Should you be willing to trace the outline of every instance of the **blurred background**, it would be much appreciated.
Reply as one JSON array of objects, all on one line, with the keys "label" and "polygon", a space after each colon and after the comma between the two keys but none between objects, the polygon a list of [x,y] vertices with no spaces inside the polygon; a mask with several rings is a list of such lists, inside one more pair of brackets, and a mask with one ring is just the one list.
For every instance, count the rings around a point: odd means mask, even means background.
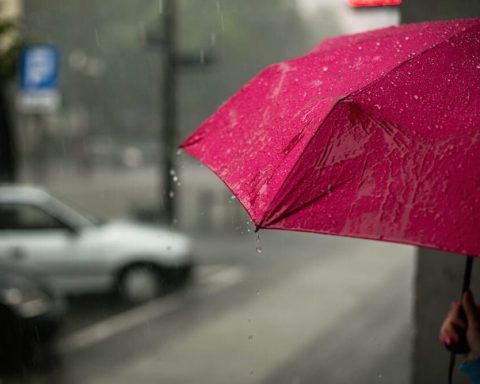
[{"label": "blurred background", "polygon": [[115,0],[0,0],[0,206],[0,323],[1,383],[339,383],[409,383],[412,371],[414,248],[404,246],[297,233],[255,232],[252,222],[225,186],[207,169],[177,149],[179,144],[228,97],[268,64],[304,54],[325,37],[399,24],[400,5],[358,8],[343,0],[143,0],[139,1]]}]

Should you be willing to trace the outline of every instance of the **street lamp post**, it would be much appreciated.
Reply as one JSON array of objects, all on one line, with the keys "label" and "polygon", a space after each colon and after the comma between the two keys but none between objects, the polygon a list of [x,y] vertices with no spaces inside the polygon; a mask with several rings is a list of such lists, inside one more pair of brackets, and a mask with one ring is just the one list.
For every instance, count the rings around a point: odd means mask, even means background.
[{"label": "street lamp post", "polygon": [[163,206],[162,213],[167,223],[172,224],[176,215],[175,182],[174,177],[176,145],[176,112],[177,108],[176,97],[177,78],[179,67],[194,68],[211,64],[213,60],[208,52],[200,55],[190,54],[180,54],[176,48],[176,0],[162,0],[162,13],[158,26],[147,30],[147,43],[161,51],[160,70],[161,123],[159,139],[162,157],[160,169],[160,195]]},{"label": "street lamp post", "polygon": [[163,0],[163,20],[161,19],[161,26],[163,41],[162,47],[163,49],[162,61],[161,106],[162,115],[160,145],[162,146],[163,166],[161,177],[163,180],[162,184],[163,188],[162,194],[163,207],[165,218],[170,225],[174,221],[175,211],[175,204],[174,193],[175,185],[171,173],[174,168],[175,135],[176,127],[176,77],[177,71],[176,48],[176,13],[175,4],[176,0]]}]

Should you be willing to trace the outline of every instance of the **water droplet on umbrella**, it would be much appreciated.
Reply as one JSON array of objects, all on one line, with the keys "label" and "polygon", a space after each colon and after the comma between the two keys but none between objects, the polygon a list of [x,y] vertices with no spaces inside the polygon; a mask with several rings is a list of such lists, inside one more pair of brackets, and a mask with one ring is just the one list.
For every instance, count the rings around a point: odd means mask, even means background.
[{"label": "water droplet on umbrella", "polygon": [[414,95],[413,98],[416,100],[418,100],[419,96],[418,95]]},{"label": "water droplet on umbrella", "polygon": [[325,66],[321,69],[325,72],[328,71],[328,67]]},{"label": "water droplet on umbrella", "polygon": [[477,64],[476,67],[478,69],[480,69],[480,64]]}]

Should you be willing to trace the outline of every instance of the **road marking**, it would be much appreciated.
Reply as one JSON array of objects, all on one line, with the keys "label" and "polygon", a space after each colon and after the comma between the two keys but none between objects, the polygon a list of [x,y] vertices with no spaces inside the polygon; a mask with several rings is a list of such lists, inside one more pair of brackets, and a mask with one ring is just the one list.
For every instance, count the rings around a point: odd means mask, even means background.
[{"label": "road marking", "polygon": [[[59,352],[64,353],[70,353],[91,346],[158,317],[171,313],[179,309],[183,304],[182,295],[175,295],[170,297],[160,298],[103,320],[75,332],[60,339],[57,345]],[[208,266],[204,267],[200,266],[197,273],[198,277],[198,281],[194,287],[198,286],[198,296],[203,297],[208,296],[241,282],[244,278],[245,272],[242,267]]]}]

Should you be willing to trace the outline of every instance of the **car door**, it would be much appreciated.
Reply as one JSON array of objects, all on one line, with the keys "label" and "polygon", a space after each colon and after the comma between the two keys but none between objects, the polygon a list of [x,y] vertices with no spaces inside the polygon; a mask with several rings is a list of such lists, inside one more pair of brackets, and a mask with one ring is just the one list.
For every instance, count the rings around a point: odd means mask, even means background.
[{"label": "car door", "polygon": [[0,208],[0,259],[5,261],[34,269],[42,273],[53,284],[67,293],[78,293],[97,290],[98,280],[105,279],[103,266],[100,258],[95,257],[95,244],[91,241],[86,240],[81,231],[70,226],[37,205],[19,203],[9,204],[1,203]]}]

